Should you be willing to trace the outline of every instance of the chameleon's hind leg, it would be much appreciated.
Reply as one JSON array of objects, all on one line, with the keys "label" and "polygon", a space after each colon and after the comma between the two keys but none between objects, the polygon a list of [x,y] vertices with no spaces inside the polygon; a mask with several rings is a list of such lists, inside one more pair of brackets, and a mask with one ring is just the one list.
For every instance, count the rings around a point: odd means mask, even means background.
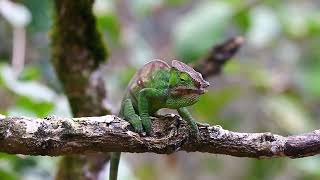
[{"label": "chameleon's hind leg", "polygon": [[140,133],[143,132],[143,128],[141,119],[140,119],[139,115],[137,115],[133,107],[131,99],[127,98],[129,99],[125,99],[123,103],[124,103],[123,108],[123,115],[126,120],[134,127],[135,131],[136,132]]}]

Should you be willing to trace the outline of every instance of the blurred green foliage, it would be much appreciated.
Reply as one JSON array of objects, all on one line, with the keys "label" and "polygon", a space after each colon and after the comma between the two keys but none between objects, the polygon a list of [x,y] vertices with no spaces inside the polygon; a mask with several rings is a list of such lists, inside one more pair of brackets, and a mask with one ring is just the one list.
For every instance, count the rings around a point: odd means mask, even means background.
[{"label": "blurred green foliage", "polygon": [[[221,112],[225,106],[233,100],[240,94],[239,88],[237,91],[237,87],[228,87],[223,89],[215,90],[211,91],[201,97],[199,102],[197,103],[193,106],[194,108],[195,114],[199,120],[204,120],[208,123],[213,124],[219,124],[226,128],[235,127],[238,120],[228,121],[224,121],[223,117],[219,116],[219,112]],[[230,123],[232,124],[227,124]]]},{"label": "blurred green foliage", "polygon": [[22,0],[22,2],[32,13],[32,20],[29,26],[28,26],[34,33],[41,32],[47,32],[50,27],[52,20],[51,22],[52,12],[52,1],[44,0],[39,1],[37,0]]},{"label": "blurred green foliage", "polygon": [[285,161],[284,159],[274,159],[270,160],[251,160],[250,166],[248,168],[249,173],[245,179],[250,180],[262,180],[275,179],[275,178],[277,175],[283,168]]},{"label": "blurred green foliage", "polygon": [[[315,129],[319,123],[320,81],[320,53],[319,49],[320,35],[320,9],[319,2],[315,0],[305,1],[283,1],[269,0],[265,1],[217,0],[184,1],[180,0],[146,0],[130,1],[96,0],[94,8],[99,29],[103,34],[112,55],[107,65],[101,68],[106,74],[105,79],[112,107],[116,110],[127,85],[137,68],[152,58],[159,58],[167,60],[175,58],[188,62],[194,62],[205,55],[211,47],[234,35],[243,35],[247,41],[239,54],[226,65],[222,74],[209,80],[212,85],[208,93],[191,109],[196,119],[202,122],[221,125],[227,129],[252,132],[267,131],[282,134],[291,134],[305,132]],[[17,115],[43,117],[53,114],[64,116],[71,116],[66,98],[50,66],[49,35],[52,22],[52,1],[21,0],[17,1],[28,8],[32,15],[32,21],[27,27],[27,42],[26,65],[19,75],[15,74],[15,69],[11,67],[10,58],[12,43],[12,28],[5,18],[0,16],[0,92],[0,113],[8,115]],[[313,157],[297,160],[281,159],[263,160],[232,158],[218,155],[177,153],[169,162],[164,156],[158,156],[156,161],[148,155],[137,157],[121,164],[126,167],[121,177],[125,179],[133,175],[138,179],[161,179],[168,176],[174,179],[192,179],[195,175],[197,179],[232,179],[255,180],[290,179],[299,180],[320,179],[319,157]],[[8,180],[27,179],[53,179],[57,158],[36,157],[0,154],[0,179]]]},{"label": "blurred green foliage", "polygon": [[232,9],[228,3],[218,2],[209,2],[207,3],[201,3],[197,5],[189,12],[179,19],[174,30],[174,35],[173,35],[175,46],[176,51],[180,58],[187,62],[191,62],[197,60],[207,52],[212,45],[217,43],[223,40],[223,36],[227,26],[231,19],[232,13]]}]

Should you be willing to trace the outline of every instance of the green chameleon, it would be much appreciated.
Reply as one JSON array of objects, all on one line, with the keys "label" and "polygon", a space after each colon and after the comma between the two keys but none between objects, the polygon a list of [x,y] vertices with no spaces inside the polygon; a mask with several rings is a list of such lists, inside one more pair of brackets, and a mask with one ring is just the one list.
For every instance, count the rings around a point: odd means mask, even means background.
[{"label": "green chameleon", "polygon": [[[119,114],[120,117],[126,119],[134,128],[137,133],[142,133],[144,130],[149,136],[151,133],[151,124],[150,115],[154,115],[159,109],[164,108],[176,109],[181,117],[188,122],[189,126],[191,126],[191,131],[192,135],[198,136],[199,131],[197,126],[191,115],[188,111],[186,107],[194,104],[199,100],[199,96],[205,93],[209,83],[203,79],[202,75],[189,66],[179,61],[175,60],[172,61],[172,68],[166,62],[159,60],[154,60],[144,65],[140,70],[137,71],[137,72],[129,83],[126,95],[124,96]],[[120,156],[120,152],[115,152],[111,154],[110,180],[116,180]]]}]

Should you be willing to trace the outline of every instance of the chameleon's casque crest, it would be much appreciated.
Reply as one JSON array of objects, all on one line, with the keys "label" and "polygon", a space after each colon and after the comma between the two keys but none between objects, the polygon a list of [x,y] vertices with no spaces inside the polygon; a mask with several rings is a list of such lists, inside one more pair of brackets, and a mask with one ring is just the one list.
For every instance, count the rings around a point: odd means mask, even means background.
[{"label": "chameleon's casque crest", "polygon": [[182,62],[181,62],[177,60],[173,60],[172,63],[172,67],[173,67],[182,72],[184,72],[190,75],[192,78],[193,79],[200,85],[201,85],[201,87],[205,88],[209,86],[210,85],[209,82],[205,81],[200,73],[196,71],[191,67]]},{"label": "chameleon's casque crest", "polygon": [[143,88],[145,84],[150,78],[153,72],[160,69],[170,69],[170,66],[165,62],[161,60],[157,59],[145,64],[134,76],[128,85],[129,91],[134,91],[135,88]]}]

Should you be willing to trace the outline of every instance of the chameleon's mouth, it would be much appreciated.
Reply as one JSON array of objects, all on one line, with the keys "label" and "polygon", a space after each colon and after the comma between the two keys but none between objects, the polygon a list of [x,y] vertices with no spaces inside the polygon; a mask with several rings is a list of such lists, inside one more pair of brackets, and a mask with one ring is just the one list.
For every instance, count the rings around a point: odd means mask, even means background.
[{"label": "chameleon's mouth", "polygon": [[186,95],[195,94],[199,95],[203,94],[207,92],[207,90],[203,88],[195,89],[197,88],[190,88],[178,87],[174,89],[171,92],[172,95]]}]

